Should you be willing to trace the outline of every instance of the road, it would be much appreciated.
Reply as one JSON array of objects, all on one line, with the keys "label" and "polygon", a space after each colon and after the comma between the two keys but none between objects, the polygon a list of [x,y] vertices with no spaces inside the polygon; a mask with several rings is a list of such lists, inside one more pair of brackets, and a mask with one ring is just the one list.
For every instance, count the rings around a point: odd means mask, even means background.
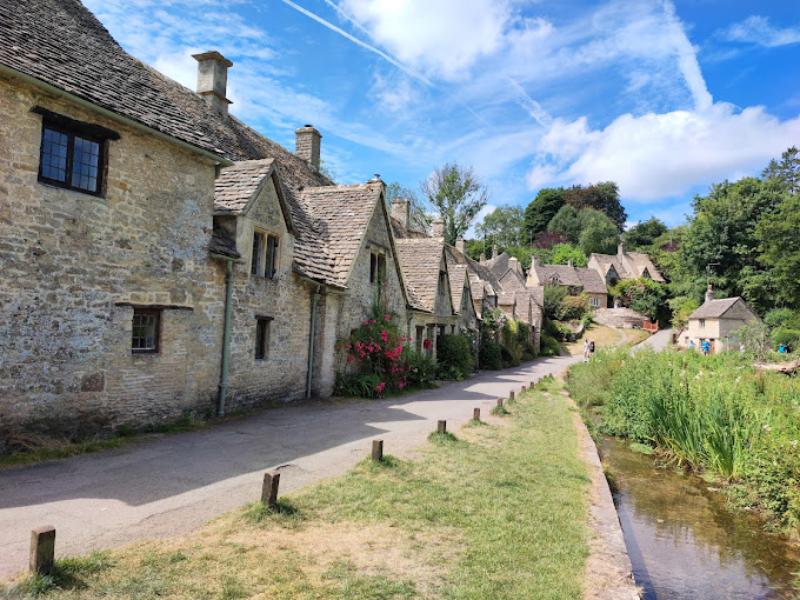
[{"label": "road", "polygon": [[659,331],[648,338],[639,344],[638,344],[633,348],[649,348],[658,352],[667,348],[671,343],[673,331],[670,327]]},{"label": "road", "polygon": [[371,439],[382,438],[387,453],[406,457],[424,442],[438,419],[447,419],[449,428],[454,430],[470,419],[476,406],[486,415],[499,397],[545,375],[560,372],[580,358],[567,356],[541,359],[514,369],[484,373],[465,381],[388,400],[306,403],[267,410],[189,433],[146,437],[123,448],[0,471],[0,581],[26,568],[30,529],[47,524],[57,527],[57,556],[83,554],[92,550],[120,546],[137,540],[180,535],[197,528],[210,519],[258,498],[264,470],[280,468],[282,491],[293,490],[318,480],[344,473],[368,454]]}]

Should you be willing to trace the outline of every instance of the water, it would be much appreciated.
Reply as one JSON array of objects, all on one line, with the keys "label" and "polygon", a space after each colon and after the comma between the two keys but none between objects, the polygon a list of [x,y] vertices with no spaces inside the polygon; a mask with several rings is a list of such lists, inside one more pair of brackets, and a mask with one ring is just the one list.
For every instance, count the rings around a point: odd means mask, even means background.
[{"label": "water", "polygon": [[721,494],[699,477],[668,468],[659,468],[650,456],[633,452],[618,440],[606,439],[602,445],[603,462],[613,481],[614,496],[637,583],[645,592],[645,600],[800,600],[800,590],[793,587],[793,581],[800,581],[800,549],[779,537],[765,533],[758,518],[746,512],[728,509]]}]

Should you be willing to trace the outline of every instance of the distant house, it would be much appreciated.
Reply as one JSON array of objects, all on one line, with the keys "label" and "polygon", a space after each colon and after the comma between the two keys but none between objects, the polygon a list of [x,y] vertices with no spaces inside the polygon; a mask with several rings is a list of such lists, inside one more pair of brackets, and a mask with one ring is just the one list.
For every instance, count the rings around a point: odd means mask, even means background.
[{"label": "distant house", "polygon": [[630,252],[626,251],[623,244],[619,244],[616,256],[596,253],[591,254],[587,266],[598,273],[605,282],[606,286],[611,286],[621,280],[644,278],[659,282],[666,281],[646,253]]},{"label": "distant house", "polygon": [[687,328],[681,333],[678,342],[680,346],[701,350],[704,340],[710,344],[710,353],[716,353],[737,348],[739,343],[736,337],[736,332],[744,325],[758,319],[741,297],[714,299],[713,290],[709,285],[705,298],[705,302],[689,316]]},{"label": "distant house", "polygon": [[594,308],[607,307],[607,289],[602,277],[595,270],[588,268],[574,267],[571,261],[566,265],[544,265],[534,256],[528,273],[527,284],[528,289],[542,288],[545,286],[552,285],[565,288],[568,294],[574,296],[584,293],[588,296],[590,305]]}]

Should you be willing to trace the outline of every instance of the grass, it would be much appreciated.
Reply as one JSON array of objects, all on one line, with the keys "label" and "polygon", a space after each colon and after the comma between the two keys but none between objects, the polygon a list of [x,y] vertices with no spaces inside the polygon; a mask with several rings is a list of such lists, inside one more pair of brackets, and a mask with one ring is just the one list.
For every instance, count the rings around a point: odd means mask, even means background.
[{"label": "grass", "polygon": [[593,323],[589,327],[580,339],[576,341],[565,345],[569,354],[574,356],[582,355],[583,351],[584,340],[589,339],[595,342],[596,350],[615,348],[635,345],[643,341],[651,335],[642,329],[614,328]]},{"label": "grass", "polygon": [[72,571],[72,577],[34,588],[30,578],[5,591],[13,598],[33,594],[52,599],[127,598],[148,599],[241,598],[257,596],[274,599],[403,599],[407,598],[486,599],[570,599],[580,597],[587,546],[587,496],[589,480],[578,454],[577,438],[566,398],[555,392],[561,384],[548,380],[517,399],[508,418],[462,429],[457,436],[433,434],[417,460],[409,461],[386,455],[380,464],[366,459],[346,475],[281,498],[279,508],[271,511],[258,502],[215,520],[197,532],[182,538],[145,543],[104,554],[99,567],[85,563]]}]

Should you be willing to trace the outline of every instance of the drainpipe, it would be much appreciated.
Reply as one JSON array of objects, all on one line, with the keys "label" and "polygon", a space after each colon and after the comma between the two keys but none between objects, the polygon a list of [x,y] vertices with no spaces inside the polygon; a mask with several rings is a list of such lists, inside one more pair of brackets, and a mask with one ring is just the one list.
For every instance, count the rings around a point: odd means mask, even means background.
[{"label": "drainpipe", "polygon": [[318,285],[311,291],[310,318],[309,331],[307,372],[306,383],[305,398],[310,400],[312,393],[312,383],[314,364],[314,358],[316,326],[317,320],[316,316],[319,296],[320,294],[320,286]]},{"label": "drainpipe", "polygon": [[225,403],[227,395],[230,357],[230,345],[233,302],[232,303],[234,279],[233,259],[226,259],[225,287],[225,302],[223,332],[223,342],[221,362],[221,369],[218,390],[217,416],[222,417],[225,413]]}]

